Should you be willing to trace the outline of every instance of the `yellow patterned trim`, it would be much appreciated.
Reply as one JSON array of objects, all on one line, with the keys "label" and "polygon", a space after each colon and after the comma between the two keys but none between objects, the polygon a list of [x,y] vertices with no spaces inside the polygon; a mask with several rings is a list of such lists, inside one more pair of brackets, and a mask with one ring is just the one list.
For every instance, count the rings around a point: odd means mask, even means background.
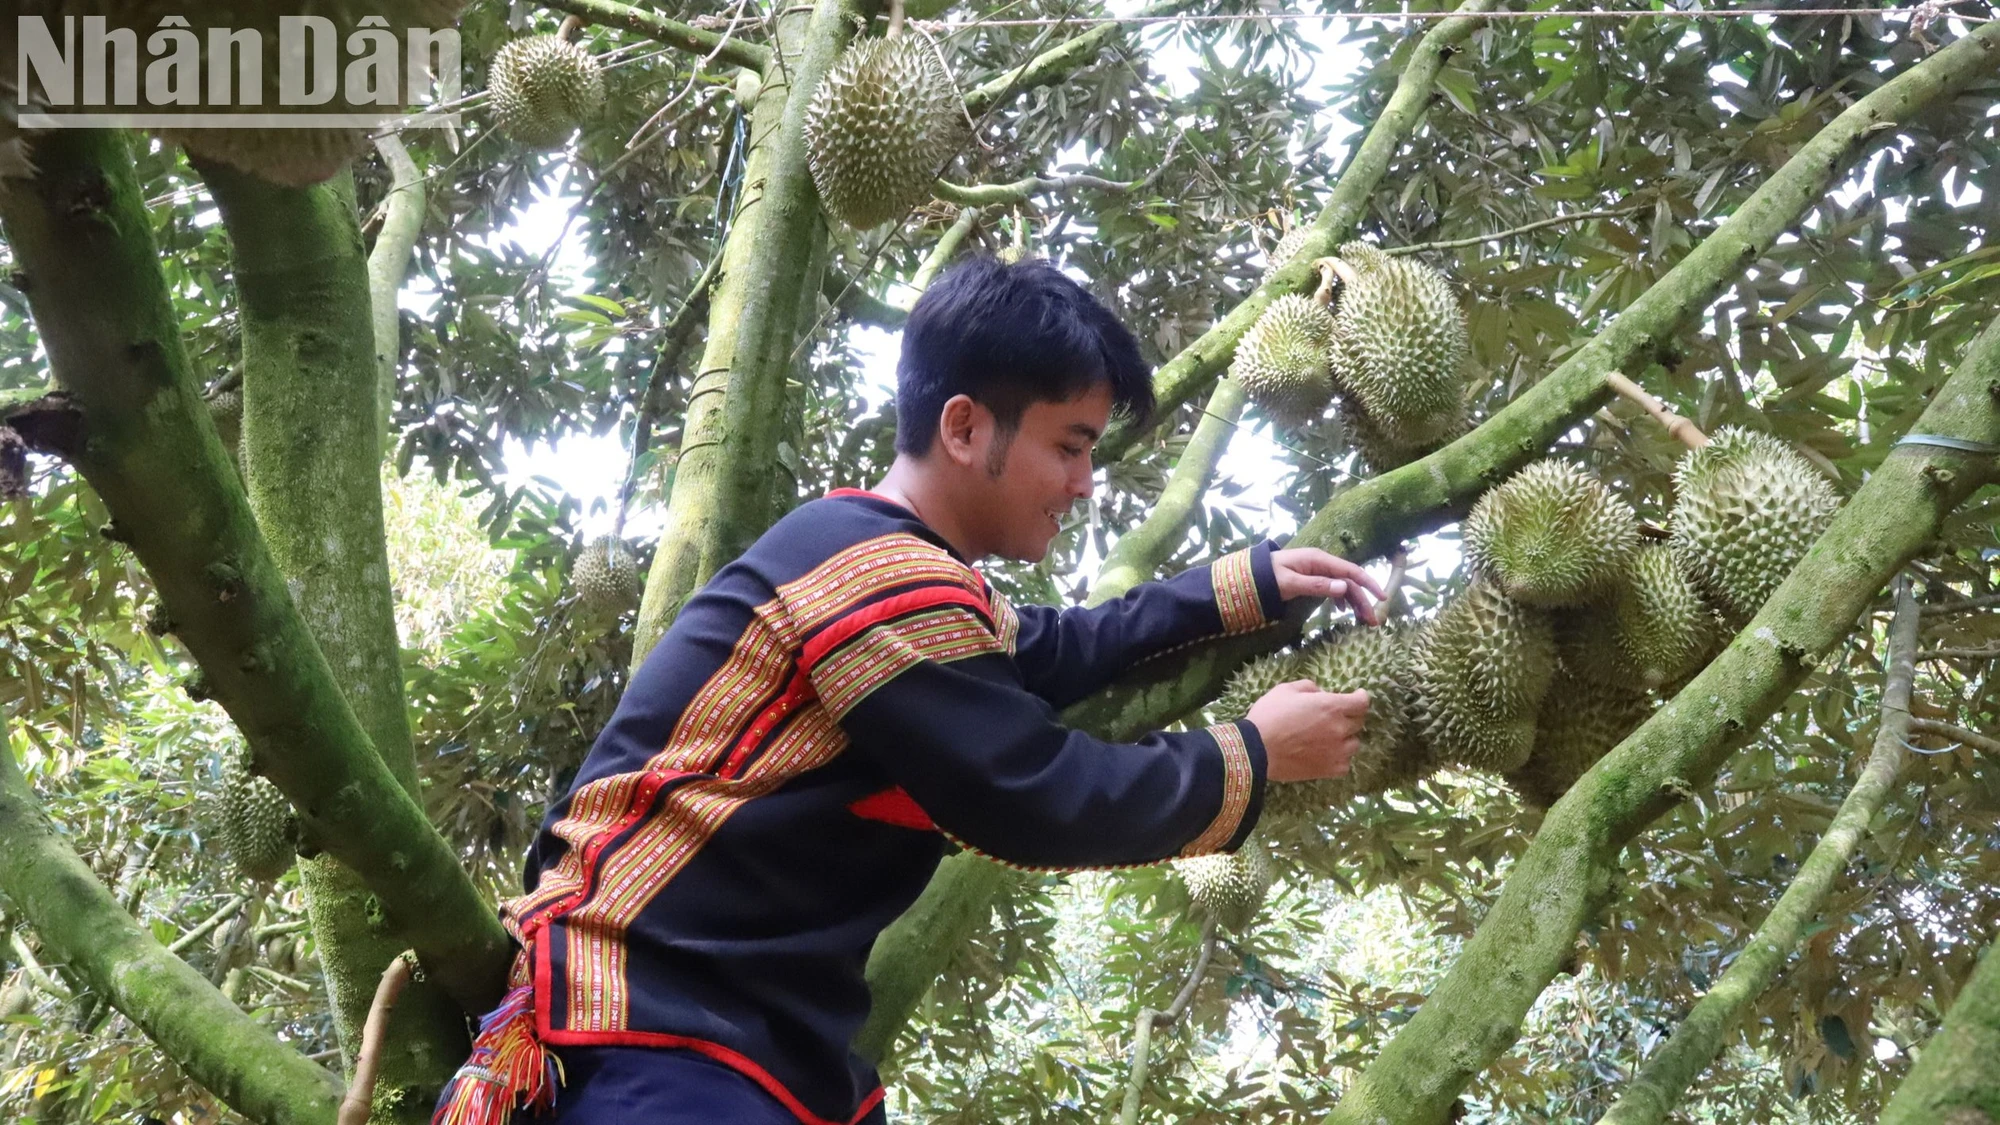
[{"label": "yellow patterned trim", "polygon": [[876,625],[822,661],[813,672],[814,687],[826,708],[838,719],[883,684],[922,661],[944,662],[1005,651],[985,622],[963,607],[951,606]]},{"label": "yellow patterned trim", "polygon": [[1257,587],[1250,550],[1231,553],[1212,565],[1211,574],[1215,600],[1222,622],[1224,635],[1233,635],[1258,629],[1267,624]]},{"label": "yellow patterned trim", "polygon": [[1183,856],[1210,854],[1221,850],[1236,833],[1248,808],[1254,784],[1254,771],[1246,741],[1239,727],[1233,723],[1208,727],[1208,732],[1215,740],[1222,755],[1224,771],[1223,795],[1219,813],[1208,829],[1181,851]]},{"label": "yellow patterned trim", "polygon": [[995,634],[1005,652],[1011,657],[1016,653],[1020,621],[1017,613],[1006,597],[997,590],[988,589],[987,595],[993,617]]},{"label": "yellow patterned trim", "polygon": [[777,589],[788,644],[796,648],[807,634],[838,617],[858,603],[895,587],[939,583],[955,585],[984,597],[983,583],[971,568],[951,557],[943,548],[913,535],[897,533],[866,541],[838,553],[806,575]]}]

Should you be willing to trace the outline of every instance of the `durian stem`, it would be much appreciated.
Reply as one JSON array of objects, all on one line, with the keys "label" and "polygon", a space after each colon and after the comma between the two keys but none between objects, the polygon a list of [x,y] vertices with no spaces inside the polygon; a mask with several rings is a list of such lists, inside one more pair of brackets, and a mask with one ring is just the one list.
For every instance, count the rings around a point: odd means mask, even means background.
[{"label": "durian stem", "polygon": [[1896,582],[1896,612],[1888,631],[1884,686],[1878,729],[1870,757],[1842,805],[1786,890],[1726,971],[1632,1079],[1599,1125],[1659,1125],[1685,1096],[1685,1092],[1714,1059],[1741,1013],[1770,986],[1846,869],[1869,824],[1892,791],[1909,752],[1902,746],[1911,724],[1910,710],[1919,614],[1908,574]]},{"label": "durian stem", "polygon": [[583,30],[587,25],[587,21],[575,14],[570,14],[563,19],[556,34],[558,39],[566,43],[575,43],[581,36]]},{"label": "durian stem", "polygon": [[[67,129],[50,133],[36,147],[42,174],[0,195],[0,213],[17,266],[34,280],[30,297],[42,343],[67,393],[67,413],[9,414],[4,420],[37,447],[69,459],[95,488],[153,581],[179,638],[203,667],[208,687],[243,731],[261,767],[296,805],[312,839],[360,874],[392,923],[405,926],[433,973],[467,1010],[484,1011],[501,992],[510,955],[508,937],[452,851],[377,753],[293,600],[209,417],[188,363],[124,133]],[[364,307],[359,347],[372,388],[372,346]]]},{"label": "durian stem", "polygon": [[1183,987],[1166,1010],[1142,1009],[1135,1021],[1133,1042],[1129,1065],[1129,1075],[1119,1121],[1121,1125],[1137,1125],[1144,1090],[1150,1075],[1151,1037],[1156,1028],[1165,1029],[1179,1020],[1191,1003],[1212,959],[1219,941],[1217,922],[1211,917],[1205,921],[1202,939],[1195,963]]},{"label": "durian stem", "polygon": [[1877,1125],[1973,1125],[1976,1121],[2000,1122],[2000,1068],[1993,1064],[2000,1055],[2000,937],[1983,951],[1975,969],[1957,996],[1938,1031],[1925,1044],[1919,1057],[1883,1112]]},{"label": "durian stem", "polygon": [[1106,558],[1091,589],[1087,604],[1096,605],[1118,598],[1136,586],[1151,579],[1185,541],[1201,509],[1201,504],[1216,476],[1220,462],[1238,428],[1237,424],[1245,406],[1246,396],[1240,382],[1227,378],[1219,380],[1201,419],[1159,497],[1143,523],[1119,537]]},{"label": "durian stem", "polygon": [[544,6],[601,26],[613,27],[688,53],[710,58],[721,63],[762,71],[771,64],[772,53],[766,47],[669,19],[654,12],[609,0],[542,0]]},{"label": "durian stem", "polygon": [[1669,435],[1691,449],[1700,449],[1709,444],[1709,439],[1694,422],[1676,413],[1621,372],[1611,371],[1605,375],[1605,383],[1618,394],[1639,405],[1666,429]]},{"label": "durian stem", "polygon": [[391,1013],[414,975],[412,955],[394,957],[382,974],[369,1009],[349,1088],[340,1106],[337,1125],[365,1125],[369,1117]]},{"label": "durian stem", "polygon": [[884,35],[884,39],[893,40],[898,38],[902,35],[905,19],[905,7],[904,0],[890,0],[888,20]]},{"label": "durian stem", "polygon": [[[1314,233],[1303,242],[1291,264],[1275,272],[1270,282],[1257,288],[1203,335],[1155,372],[1154,386],[1158,408],[1153,415],[1154,423],[1173,416],[1179,407],[1203,392],[1230,365],[1239,342],[1276,297],[1299,291],[1309,275],[1307,263],[1331,252],[1359,223],[1394,154],[1428,108],[1433,83],[1458,45],[1482,22],[1480,14],[1492,8],[1496,0],[1466,0],[1456,8],[1458,15],[1436,22],[1410,54],[1389,101],[1333,185],[1326,204],[1313,223]],[[1097,448],[1096,459],[1102,465],[1119,459],[1146,433],[1144,429],[1128,425],[1114,426]]]},{"label": "durian stem", "polygon": [[1316,260],[1313,264],[1321,279],[1313,298],[1322,308],[1330,306],[1337,286],[1351,284],[1359,276],[1351,265],[1336,257],[1326,257]]},{"label": "durian stem", "polygon": [[21,772],[4,728],[0,728],[0,891],[40,936],[44,950],[130,1019],[192,1079],[234,1109],[262,1125],[332,1125],[340,1095],[339,1083],[331,1074],[276,1039],[272,1033],[234,1005],[194,969],[164,947],[116,901],[46,815]]}]

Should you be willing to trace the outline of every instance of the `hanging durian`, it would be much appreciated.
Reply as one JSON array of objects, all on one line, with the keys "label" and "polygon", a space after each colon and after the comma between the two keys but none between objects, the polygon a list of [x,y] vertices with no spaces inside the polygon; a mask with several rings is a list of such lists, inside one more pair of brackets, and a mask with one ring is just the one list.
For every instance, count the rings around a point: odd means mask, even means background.
[{"label": "hanging durian", "polygon": [[814,91],[806,110],[805,135],[810,172],[828,213],[862,231],[899,218],[931,196],[936,179],[965,136],[963,99],[932,45],[915,35],[902,34],[899,7],[885,37],[854,40],[842,53]]},{"label": "hanging durian", "polygon": [[1659,689],[1696,671],[1714,649],[1718,637],[1715,617],[1676,563],[1671,548],[1662,542],[1641,547],[1617,583],[1609,604],[1572,610],[1558,618],[1558,637],[1564,666],[1571,674],[1587,681],[1629,692]]},{"label": "hanging durian", "polygon": [[1647,719],[1653,707],[1644,694],[1614,691],[1564,675],[1553,681],[1537,719],[1532,753],[1526,763],[1505,778],[1526,804],[1542,809],[1554,803],[1578,778]]},{"label": "hanging durian", "polygon": [[1268,255],[1268,263],[1259,280],[1259,286],[1268,285],[1274,276],[1295,257],[1314,229],[1310,223],[1295,220],[1290,228],[1278,241]]},{"label": "hanging durian", "polygon": [[1565,461],[1545,460],[1531,464],[1481,497],[1462,526],[1464,551],[1479,573],[1510,597],[1527,604],[1547,607],[1580,604],[1610,592],[1639,546],[1638,522],[1633,509],[1590,473]]},{"label": "hanging durian", "polygon": [[1300,670],[1302,659],[1298,653],[1287,652],[1266,656],[1243,665],[1229,679],[1222,693],[1210,707],[1211,714],[1218,722],[1231,722],[1243,719],[1254,704],[1277,685],[1304,678]]},{"label": "hanging durian", "polygon": [[241,750],[225,756],[219,812],[224,846],[242,876],[261,883],[275,880],[290,870],[295,858],[296,819],[288,800],[270,781],[251,772],[247,750]]},{"label": "hanging durian", "polygon": [[1298,674],[1328,692],[1367,691],[1371,699],[1357,750],[1344,777],[1304,782],[1268,782],[1262,816],[1268,821],[1315,820],[1324,812],[1358,794],[1377,793],[1418,780],[1436,768],[1418,729],[1409,646],[1413,629],[1394,623],[1385,626],[1348,629],[1299,653]]},{"label": "hanging durian", "polygon": [[1484,580],[1475,582],[1415,635],[1410,651],[1418,714],[1422,716],[1424,737],[1437,759],[1502,774],[1518,768],[1527,760],[1534,743],[1534,721],[1555,671],[1556,659],[1552,627],[1545,612],[1514,601]]},{"label": "hanging durian", "polygon": [[1332,402],[1334,390],[1328,358],[1333,322],[1328,307],[1333,295],[1333,275],[1329,267],[1322,267],[1320,287],[1314,296],[1288,294],[1275,298],[1239,342],[1230,373],[1241,384],[1247,397],[1278,425],[1297,428],[1321,416]]},{"label": "hanging durian", "polygon": [[489,73],[490,104],[500,129],[510,138],[529,148],[550,149],[563,145],[579,127],[603,108],[606,95],[602,68],[594,56],[582,46],[559,34],[541,34],[510,40],[495,55]]},{"label": "hanging durian", "polygon": [[1364,242],[1342,244],[1334,261],[1342,283],[1335,314],[1330,355],[1334,382],[1352,407],[1366,413],[1380,440],[1397,449],[1427,451],[1457,436],[1465,424],[1467,338],[1462,310],[1443,275],[1407,258],[1393,258]]},{"label": "hanging durian", "polygon": [[1236,852],[1215,854],[1177,860],[1175,866],[1187,889],[1191,903],[1199,914],[1214,918],[1219,928],[1228,931],[1240,931],[1247,928],[1261,909],[1273,881],[1273,869],[1264,844],[1253,834]]},{"label": "hanging durian", "polygon": [[1725,425],[1712,436],[1708,445],[1685,454],[1676,470],[1676,505],[1671,515],[1672,547],[1682,570],[1735,631],[1748,622],[1828,526],[1840,502],[1832,484],[1801,455],[1771,435]]},{"label": "hanging durian", "polygon": [[582,607],[594,613],[610,616],[619,615],[635,607],[642,592],[642,582],[636,558],[619,537],[605,536],[593,541],[583,549],[571,569],[571,585]]}]

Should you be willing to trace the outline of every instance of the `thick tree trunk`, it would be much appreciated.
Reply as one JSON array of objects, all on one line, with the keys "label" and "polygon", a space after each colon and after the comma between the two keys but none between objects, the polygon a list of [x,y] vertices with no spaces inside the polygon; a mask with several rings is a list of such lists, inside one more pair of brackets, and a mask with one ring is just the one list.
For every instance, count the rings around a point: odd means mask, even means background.
[{"label": "thick tree trunk", "polygon": [[1907,577],[1897,583],[1895,615],[1888,633],[1884,691],[1877,734],[1868,760],[1841,807],[1783,895],[1730,966],[1632,1080],[1599,1125],[1660,1125],[1684,1097],[1687,1089],[1713,1061],[1741,1013],[1765,991],[1789,957],[1839,879],[1877,812],[1891,793],[1909,753],[1903,744],[1910,730],[1910,707],[1920,613]]},{"label": "thick tree trunk", "polygon": [[0,210],[63,398],[11,410],[3,420],[37,446],[75,463],[112,511],[118,536],[129,542],[155,582],[174,631],[200,663],[208,692],[224,705],[249,742],[256,766],[282,789],[300,813],[307,840],[356,870],[381,902],[381,912],[421,954],[426,971],[469,1010],[484,1010],[501,992],[510,955],[506,934],[454,855],[376,752],[289,593],[200,397],[187,362],[123,134],[77,130],[52,133],[37,143],[38,176],[0,193]]},{"label": "thick tree trunk", "polygon": [[1975,971],[1958,996],[1939,1031],[1923,1046],[1921,1055],[1883,1113],[1879,1125],[2000,1125],[2000,940],[1986,948]]},{"label": "thick tree trunk", "polygon": [[784,58],[764,68],[762,88],[752,113],[742,196],[722,252],[722,272],[712,297],[706,349],[688,398],[667,521],[648,579],[635,638],[634,663],[642,662],[689,596],[769,526],[779,441],[785,430],[785,381],[792,368],[800,300],[819,290],[827,226],[808,170],[804,140],[805,109],[813,91],[853,31],[852,19],[864,10],[856,0],[819,0],[810,15],[781,14],[774,41]]},{"label": "thick tree trunk", "polygon": [[[421,800],[405,699],[381,502],[381,428],[377,400],[381,380],[371,283],[349,174],[311,189],[282,188],[224,165],[200,165],[231,238],[243,333],[244,450],[251,508],[337,683],[381,760],[412,799]],[[350,1075],[377,982],[410,942],[384,924],[377,903],[356,875],[328,854],[304,860],[301,871],[345,1066]],[[435,982],[413,984],[394,1010],[380,1061],[374,1102],[376,1121],[426,1122],[438,1094],[468,1049],[464,1021],[454,1002]]]},{"label": "thick tree trunk", "polygon": [[235,1006],[201,975],[155,940],[96,878],[41,809],[17,765],[4,727],[0,727],[0,890],[38,932],[44,944],[95,992],[121,1011],[193,1079],[237,1111],[265,1125],[333,1125],[341,1087],[333,1075],[304,1058]]},{"label": "thick tree trunk", "polygon": [[[1579,781],[1548,813],[1539,834],[1510,873],[1499,899],[1423,1007],[1350,1088],[1329,1123],[1433,1123],[1447,1120],[1464,1085],[1511,1045],[1530,1006],[1569,955],[1578,932],[1608,902],[1624,844],[1704,782],[1784,702],[1822,656],[1842,640],[1889,579],[1932,540],[1947,515],[1993,475],[1978,456],[1924,445],[1894,449],[1836,516],[1826,533],[1733,643],[1672,700]],[[1923,432],[1988,443],[2000,438],[2000,320],[1986,329],[1915,426]],[[1964,39],[1933,58],[1949,64],[1986,49]]]}]

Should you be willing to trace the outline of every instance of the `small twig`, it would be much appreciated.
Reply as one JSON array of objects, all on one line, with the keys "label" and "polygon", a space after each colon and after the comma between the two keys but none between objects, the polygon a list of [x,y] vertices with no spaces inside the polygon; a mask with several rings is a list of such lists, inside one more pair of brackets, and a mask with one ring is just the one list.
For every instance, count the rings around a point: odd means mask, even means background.
[{"label": "small twig", "polygon": [[1142,1009],[1136,1020],[1128,1083],[1120,1117],[1120,1125],[1136,1125],[1142,1096],[1149,1075],[1151,1038],[1154,1028],[1168,1028],[1181,1017],[1190,1005],[1218,944],[1217,922],[1211,917],[1205,922],[1202,944],[1192,971],[1176,998],[1167,1010]]},{"label": "small twig", "polygon": [[1909,729],[1914,733],[1927,734],[1951,739],[1990,753],[2000,754],[2000,739],[1978,733],[1956,725],[1930,719],[1912,718]]},{"label": "small twig", "polygon": [[1387,248],[1383,252],[1388,255],[1402,255],[1462,248],[1505,239],[1561,224],[1607,218],[1621,217],[1635,213],[1651,205],[1647,204],[1615,209],[1599,210],[1549,217],[1510,229],[1477,236]]},{"label": "small twig", "polygon": [[1994,648],[1947,648],[1923,651],[1917,654],[1918,661],[1939,660],[1988,660],[2000,658],[2000,647]]},{"label": "small twig", "polygon": [[1948,602],[1924,605],[1920,609],[1920,616],[1953,614],[2000,606],[2000,593],[1967,598]]},{"label": "small twig", "polygon": [[1700,449],[1709,444],[1709,439],[1693,422],[1677,414],[1622,373],[1613,371],[1605,376],[1605,384],[1622,396],[1640,405],[1666,429],[1668,434],[1691,449]]},{"label": "small twig", "polygon": [[414,970],[413,954],[405,953],[395,958],[383,973],[364,1025],[361,1047],[357,1055],[353,1076],[337,1117],[337,1125],[365,1125],[370,1113],[381,1053],[390,1015],[400,996],[412,978]]},{"label": "small twig", "polygon": [[230,920],[246,903],[246,897],[238,895],[227,900],[223,907],[168,946],[168,952],[178,955]]}]

